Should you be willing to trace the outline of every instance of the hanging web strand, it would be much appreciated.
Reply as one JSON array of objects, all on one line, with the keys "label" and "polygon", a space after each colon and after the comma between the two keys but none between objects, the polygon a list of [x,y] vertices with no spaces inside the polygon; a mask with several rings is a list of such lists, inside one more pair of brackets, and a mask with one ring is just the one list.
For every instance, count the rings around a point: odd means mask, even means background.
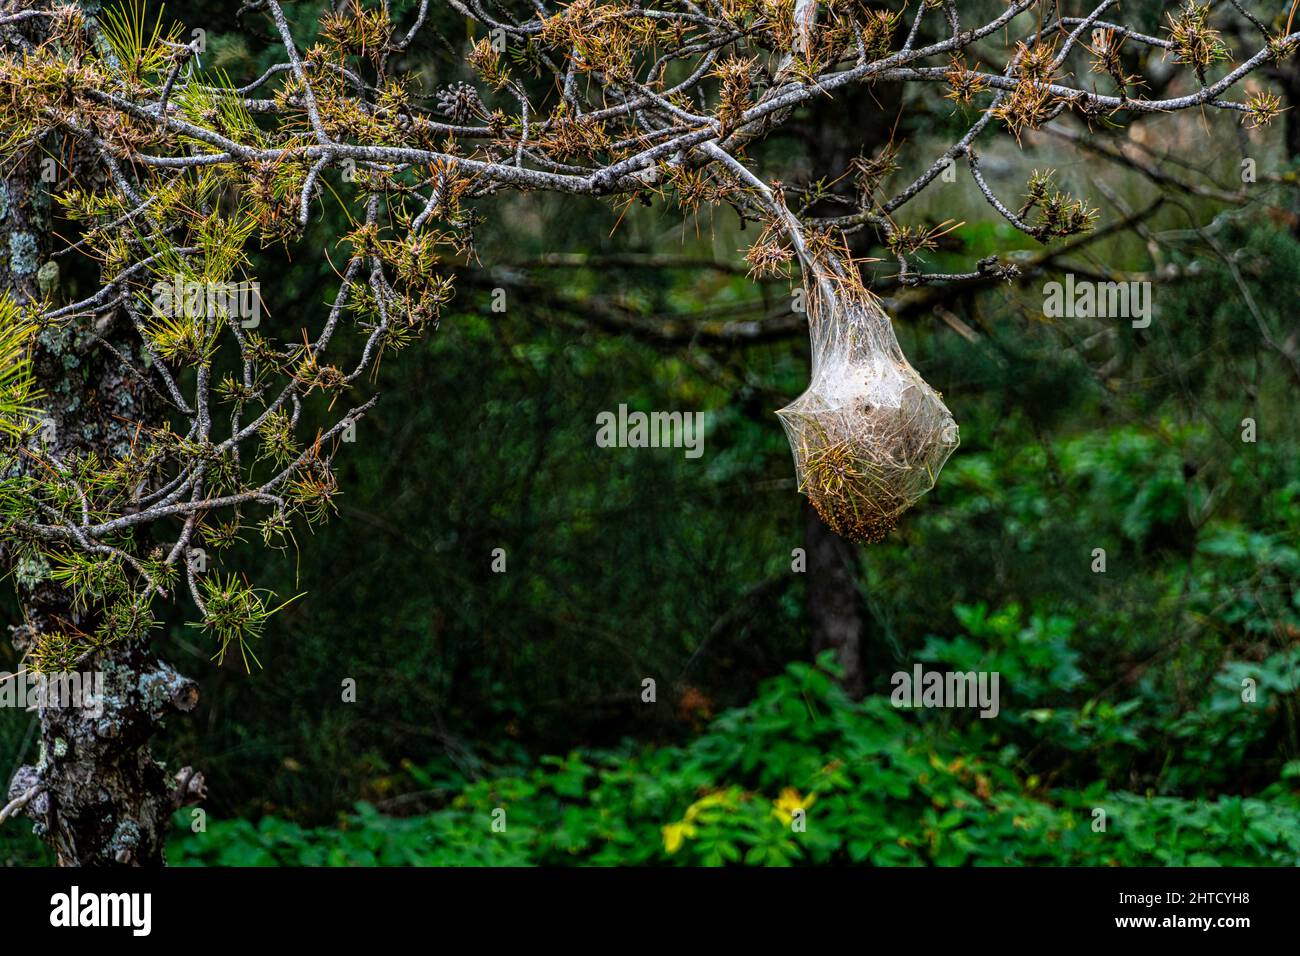
[{"label": "hanging web strand", "polygon": [[959,443],[957,425],[938,393],[925,382],[906,359],[896,339],[891,321],[876,298],[856,281],[856,270],[827,255],[818,255],[816,262],[801,256],[808,296],[808,311],[812,356],[810,385],[800,397],[778,412],[793,451],[800,488],[828,526],[841,536],[856,542],[878,542],[896,526],[899,516],[934,486],[939,472]]}]

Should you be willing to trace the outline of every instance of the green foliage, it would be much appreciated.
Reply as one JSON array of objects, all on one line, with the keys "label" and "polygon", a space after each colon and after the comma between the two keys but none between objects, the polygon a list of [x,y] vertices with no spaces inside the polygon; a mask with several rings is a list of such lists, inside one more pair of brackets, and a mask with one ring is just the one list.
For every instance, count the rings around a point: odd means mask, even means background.
[{"label": "green foliage", "polygon": [[233,574],[214,573],[200,580],[203,615],[201,623],[191,625],[209,632],[219,645],[212,658],[221,663],[232,646],[237,647],[246,671],[251,671],[249,658],[260,667],[260,662],[252,648],[252,642],[262,637],[267,621],[293,599],[273,608],[269,606],[265,593],[252,588]]},{"label": "green foliage", "polygon": [[[692,236],[634,207],[615,225],[597,202],[530,196],[475,232],[484,272],[424,240],[397,242],[353,222],[333,173],[321,178],[323,219],[297,223],[307,167],[288,161],[221,175],[209,169],[149,184],[160,229],[102,230],[93,236],[110,276],[145,249],[161,257],[130,286],[143,306],[154,282],[276,276],[278,307],[259,330],[144,311],[149,341],[185,387],[207,355],[216,406],[236,413],[251,437],[240,462],[180,427],[102,459],[74,454],[38,482],[0,459],[0,531],[53,510],[62,525],[120,515],[132,491],[178,462],[203,461],[207,489],[254,487],[298,458],[346,394],[337,367],[317,362],[299,342],[304,312],[331,301],[349,244],[381,255],[411,313],[435,321],[456,271],[459,295],[430,342],[399,321],[374,342],[411,352],[378,370],[384,403],[337,463],[310,453],[275,507],[204,513],[193,541],[283,593],[318,592],[268,623],[269,598],[228,572],[198,579],[218,660],[237,645],[246,668],[262,635],[277,649],[273,680],[238,681],[202,670],[209,652],[169,617],[167,652],[203,684],[221,719],[172,724],[166,744],[217,781],[207,834],[191,834],[182,813],[172,861],[214,864],[878,863],[1296,864],[1300,480],[1293,383],[1280,356],[1261,346],[1260,325],[1284,331],[1300,289],[1300,244],[1262,214],[1224,214],[1211,228],[1231,262],[1186,227],[1211,215],[1171,202],[1152,223],[1167,257],[1151,328],[1043,321],[1038,280],[940,300],[978,335],[959,338],[900,293],[899,336],[961,420],[963,445],[933,493],[891,539],[859,555],[853,571],[867,608],[868,700],[854,706],[809,667],[757,683],[808,652],[810,615],[803,576],[790,573],[790,549],[805,545],[786,448],[771,415],[804,379],[803,334],[709,345],[722,320],[761,319],[784,307],[786,290],[713,269],[609,267],[628,252],[718,261],[746,243],[724,210]],[[151,633],[150,587],[185,588],[143,528],[129,562],[108,553],[72,559],[48,542],[14,540],[17,579],[28,585],[55,576],[106,606],[94,635],[55,634],[37,649],[52,665],[77,659],[92,643]],[[710,413],[706,457],[614,454],[592,448],[591,416],[624,402],[637,409],[700,409]],[[899,712],[886,699],[889,672],[915,662],[1000,672],[1006,701],[996,722],[947,711]],[[958,272],[969,258],[1033,245],[969,196],[948,189],[931,209],[933,221],[979,216],[927,257],[932,268]],[[263,146],[277,139],[234,101],[228,80],[198,77],[173,91],[178,114]],[[1043,157],[1072,179],[1064,193],[1042,179],[1028,214],[1064,231],[1089,224],[1075,198],[1091,167]],[[212,35],[204,63],[253,77],[283,57],[253,32]],[[1,349],[0,423],[24,421],[31,390],[18,348]],[[64,214],[95,227],[128,212],[119,195],[72,189],[56,197]],[[1150,269],[1141,239],[1121,236],[1078,254],[1080,262],[1137,273]],[[336,339],[351,360],[376,328],[384,302],[362,289]],[[280,411],[263,414],[285,375],[311,386],[296,434]],[[899,118],[909,140],[951,124],[945,147],[971,121],[908,107]],[[409,55],[440,77],[455,77],[456,50],[420,40]],[[646,674],[662,675],[660,706],[647,709],[628,692]],[[293,545],[297,515],[316,537],[294,562],[264,551]],[[4,860],[36,858],[20,828],[4,827]],[[339,673],[361,677],[360,703],[338,707]],[[286,7],[297,36],[313,36],[315,8]],[[1234,429],[1246,413],[1259,419],[1261,442],[1243,446]],[[4,753],[21,752],[25,721],[3,722]],[[52,96],[83,80],[60,73],[34,82]],[[341,522],[321,528],[341,485],[349,490]],[[464,27],[460,16],[433,4],[441,35]],[[504,281],[510,309],[497,315],[483,294]],[[506,546],[511,573],[491,574],[487,555]],[[303,235],[291,271],[276,242]],[[1218,158],[1222,182],[1237,176],[1234,150]],[[580,269],[548,264],[551,253],[592,260]],[[1142,1],[1142,19],[1155,31],[1163,5]],[[455,197],[437,218],[469,222]],[[1259,704],[1243,707],[1243,680],[1257,683]],[[1106,574],[1088,570],[1096,547],[1107,550]],[[794,834],[788,816],[805,808],[808,832]],[[507,832],[490,830],[495,808],[507,810]],[[1107,810],[1108,831],[1092,832],[1093,810]],[[142,61],[121,68],[156,86]],[[181,262],[171,244],[203,250]],[[359,808],[331,826],[340,804]]]},{"label": "green foliage", "polygon": [[[682,747],[633,747],[544,758],[511,774],[470,781],[460,777],[438,780],[413,770],[413,778],[447,795],[443,808],[419,817],[392,818],[363,803],[335,827],[308,829],[280,819],[213,821],[205,833],[189,833],[182,814],[170,859],[184,865],[781,865],[843,863],[886,865],[1300,865],[1300,770],[1251,798],[1187,799],[1113,791],[1102,781],[1083,788],[1052,786],[1005,760],[1014,743],[990,748],[979,721],[957,734],[934,734],[920,713],[895,708],[883,694],[854,705],[825,670],[798,663],[764,685],[751,705],[723,713],[705,732]],[[1074,680],[1049,659],[1027,667],[1048,681],[1070,685]],[[971,609],[966,615],[976,626],[967,638],[990,632],[984,614]],[[1105,831],[1094,828],[1098,809],[1105,814]],[[1033,726],[1032,714],[1020,713],[1023,726]],[[1117,746],[1109,739],[1091,746]]]},{"label": "green foliage", "polygon": [[144,0],[127,0],[127,2],[107,5],[100,15],[99,24],[113,58],[126,76],[137,83],[148,78],[156,78],[165,71],[170,61],[162,41],[177,42],[180,34],[180,25],[164,27],[161,11],[150,25]]},{"label": "green foliage", "polygon": [[23,309],[6,296],[0,294],[0,439],[15,440],[30,431],[33,419],[38,413],[34,405],[41,395],[33,376],[30,349],[34,328],[26,318]]}]

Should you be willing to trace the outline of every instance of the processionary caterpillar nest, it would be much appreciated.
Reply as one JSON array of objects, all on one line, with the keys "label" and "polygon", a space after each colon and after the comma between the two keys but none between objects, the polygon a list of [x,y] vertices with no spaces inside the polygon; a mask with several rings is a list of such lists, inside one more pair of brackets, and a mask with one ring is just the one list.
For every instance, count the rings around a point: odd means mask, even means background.
[{"label": "processionary caterpillar nest", "polygon": [[877,300],[845,266],[824,255],[816,262],[804,261],[811,346],[811,380],[803,395],[778,412],[794,454],[800,489],[832,531],[852,541],[871,543],[881,540],[896,526],[899,516],[935,485],[940,470],[959,443],[957,425],[938,393],[924,381],[906,359],[895,337],[891,321]]}]

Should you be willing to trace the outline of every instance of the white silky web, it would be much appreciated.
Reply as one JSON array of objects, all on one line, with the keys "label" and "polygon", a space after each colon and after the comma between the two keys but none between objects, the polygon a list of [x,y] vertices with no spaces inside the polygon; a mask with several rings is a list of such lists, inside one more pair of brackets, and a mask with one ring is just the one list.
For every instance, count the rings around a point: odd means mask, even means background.
[{"label": "white silky web", "polygon": [[937,392],[926,383],[906,359],[896,339],[890,318],[871,294],[817,267],[804,265],[810,288],[808,317],[812,351],[810,384],[801,396],[778,412],[791,445],[800,487],[828,526],[852,541],[877,542],[894,528],[900,515],[935,485],[939,473],[958,443],[958,426]]}]

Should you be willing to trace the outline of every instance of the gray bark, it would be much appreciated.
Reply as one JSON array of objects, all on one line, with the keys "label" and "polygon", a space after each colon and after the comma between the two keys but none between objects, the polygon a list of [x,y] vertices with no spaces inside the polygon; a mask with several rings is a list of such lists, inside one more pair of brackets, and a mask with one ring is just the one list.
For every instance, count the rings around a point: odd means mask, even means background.
[{"label": "gray bark", "polygon": [[854,548],[828,528],[805,498],[802,506],[804,519],[804,540],[807,563],[807,611],[811,634],[811,649],[814,657],[827,650],[833,650],[838,664],[842,671],[841,684],[853,699],[860,699],[866,691],[866,678],[863,661],[865,626],[861,600],[854,579]]},{"label": "gray bark", "polygon": [[[193,710],[199,696],[195,685],[152,655],[146,633],[135,640],[116,644],[81,661],[79,672],[103,674],[103,694],[96,707],[43,706],[39,710],[39,747],[34,763],[19,767],[8,787],[7,808],[11,814],[27,816],[37,834],[53,848],[59,865],[154,865],[164,863],[164,842],[173,809],[203,796],[203,778],[186,767],[171,780],[148,746],[165,715]],[[41,332],[33,358],[47,423],[45,455],[59,459],[73,452],[96,451],[104,460],[123,453],[137,437],[137,426],[159,420],[158,410],[148,390],[85,330],[69,326]],[[41,160],[58,152],[32,149],[25,161],[8,164],[0,181],[0,290],[23,304],[40,298],[41,291],[57,287],[58,271],[50,259],[51,215],[48,177],[56,170]],[[11,630],[14,647],[23,654],[41,634],[72,629],[94,632],[96,612],[73,610],[69,595],[52,581],[26,578],[19,591],[25,621]],[[139,352],[121,316],[112,316],[93,331],[127,356]],[[18,27],[0,28],[0,48],[33,40],[42,20],[30,20]],[[0,543],[0,563],[11,559]]]}]

